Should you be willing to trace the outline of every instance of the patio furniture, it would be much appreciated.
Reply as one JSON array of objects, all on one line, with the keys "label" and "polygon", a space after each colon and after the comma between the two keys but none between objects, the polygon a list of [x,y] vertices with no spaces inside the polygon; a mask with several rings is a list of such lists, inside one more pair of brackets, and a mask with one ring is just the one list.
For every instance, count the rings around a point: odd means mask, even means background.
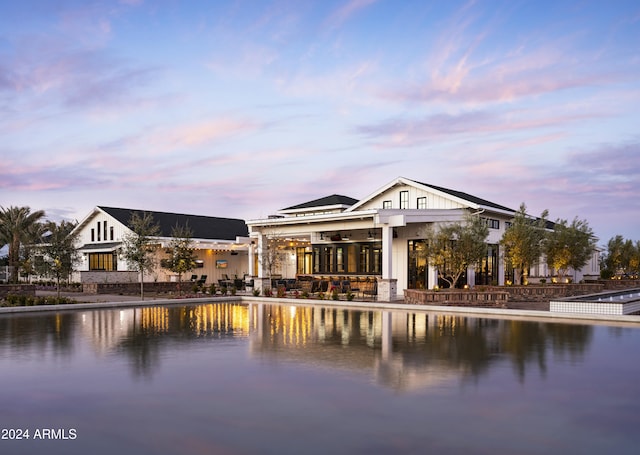
[{"label": "patio furniture", "polygon": [[374,301],[377,297],[377,282],[378,281],[374,280],[372,281],[368,281],[367,284],[366,288],[362,291],[363,297],[368,296],[374,299]]},{"label": "patio furniture", "polygon": [[205,284],[205,283],[207,279],[207,275],[201,275],[200,279],[197,280],[196,284],[201,285]]}]

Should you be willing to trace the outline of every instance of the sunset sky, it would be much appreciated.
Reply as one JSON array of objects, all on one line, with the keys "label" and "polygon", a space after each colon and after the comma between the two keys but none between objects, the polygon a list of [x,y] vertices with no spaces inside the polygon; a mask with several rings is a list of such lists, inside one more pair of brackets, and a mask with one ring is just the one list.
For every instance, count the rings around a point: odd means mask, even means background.
[{"label": "sunset sky", "polygon": [[252,219],[265,217],[282,208],[335,193],[360,199],[399,176],[462,191],[517,209],[523,201],[534,216],[548,208],[551,219],[586,219],[603,245],[615,234],[640,241],[640,1],[580,1],[400,1],[396,0],[308,1],[64,1],[0,1],[0,205],[43,209],[51,219],[82,219],[97,205]]}]

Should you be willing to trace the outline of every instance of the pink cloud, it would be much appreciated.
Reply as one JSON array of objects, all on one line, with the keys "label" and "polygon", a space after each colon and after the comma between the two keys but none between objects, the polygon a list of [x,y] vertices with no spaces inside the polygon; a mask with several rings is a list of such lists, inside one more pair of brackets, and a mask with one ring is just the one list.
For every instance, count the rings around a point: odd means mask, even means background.
[{"label": "pink cloud", "polygon": [[375,3],[378,0],[350,0],[332,13],[327,21],[327,25],[331,28],[339,27],[341,25],[358,12]]},{"label": "pink cloud", "polygon": [[[591,118],[599,117],[599,113],[570,113],[562,115],[549,116],[547,112],[543,113],[528,111],[502,113],[486,111],[471,111],[458,114],[436,114],[416,119],[406,118],[391,119],[375,124],[358,126],[355,131],[375,140],[378,147],[403,147],[412,146],[436,139],[450,138],[457,136],[467,136],[493,134],[501,134],[536,130],[547,128],[558,128],[562,126]],[[552,137],[548,135],[546,141],[553,137],[559,137],[559,133],[553,133]]]}]

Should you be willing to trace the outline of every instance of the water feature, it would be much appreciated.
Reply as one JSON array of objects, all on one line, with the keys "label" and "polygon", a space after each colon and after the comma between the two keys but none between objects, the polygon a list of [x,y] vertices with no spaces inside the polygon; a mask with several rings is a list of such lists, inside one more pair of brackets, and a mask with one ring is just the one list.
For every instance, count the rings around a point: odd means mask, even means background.
[{"label": "water feature", "polygon": [[[67,312],[37,315],[9,315],[0,317],[0,421],[2,429],[14,429],[0,441],[0,453],[119,454],[217,454],[351,453],[397,454],[495,454],[636,453],[640,437],[637,431],[640,412],[640,363],[635,360],[640,343],[640,328],[468,317],[432,312],[368,311],[284,305],[219,303],[213,304]],[[15,440],[16,430],[29,430],[30,439]]]},{"label": "water feature", "polygon": [[635,314],[640,312],[640,289],[630,289],[632,290],[614,291],[610,291],[594,294],[566,298],[559,300],[554,300],[550,302],[550,312],[581,313],[607,315],[622,315]]}]

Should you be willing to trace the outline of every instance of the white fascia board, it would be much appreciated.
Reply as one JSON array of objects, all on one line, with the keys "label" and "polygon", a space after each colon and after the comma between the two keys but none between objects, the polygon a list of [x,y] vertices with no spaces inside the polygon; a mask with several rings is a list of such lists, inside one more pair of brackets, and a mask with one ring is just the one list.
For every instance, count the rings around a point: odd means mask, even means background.
[{"label": "white fascia board", "polygon": [[478,207],[482,209],[486,212],[494,213],[507,216],[511,218],[513,218],[514,217],[516,212],[508,211],[499,209],[497,208],[482,205]]},{"label": "white fascia board", "polygon": [[428,209],[424,210],[412,209],[387,209],[385,210],[380,210],[379,214],[376,218],[376,223],[381,224],[388,224],[395,227],[418,223],[451,222],[462,221],[467,210],[463,209]]},{"label": "white fascia board", "polygon": [[302,216],[298,217],[293,216],[280,218],[274,218],[251,220],[246,221],[246,225],[250,227],[268,227],[301,224],[299,225],[312,224],[330,221],[343,221],[351,219],[368,218],[372,218],[378,213],[378,209],[372,209],[370,210],[351,212],[344,212],[328,214]]},{"label": "white fascia board", "polygon": [[285,209],[277,211],[278,214],[290,215],[294,215],[298,213],[313,212],[319,211],[340,210],[344,210],[351,206],[349,206],[342,204],[333,204],[335,205],[317,206],[295,209]]},{"label": "white fascia board", "polygon": [[78,224],[72,231],[72,233],[80,232],[89,222],[97,213],[105,213],[97,207],[94,207]]}]

